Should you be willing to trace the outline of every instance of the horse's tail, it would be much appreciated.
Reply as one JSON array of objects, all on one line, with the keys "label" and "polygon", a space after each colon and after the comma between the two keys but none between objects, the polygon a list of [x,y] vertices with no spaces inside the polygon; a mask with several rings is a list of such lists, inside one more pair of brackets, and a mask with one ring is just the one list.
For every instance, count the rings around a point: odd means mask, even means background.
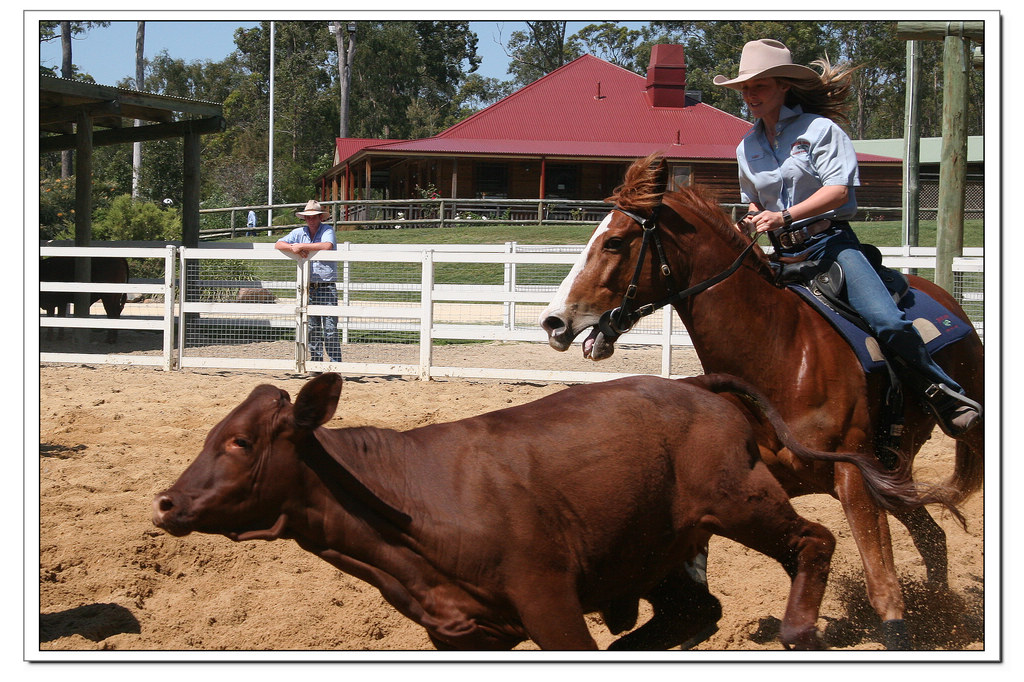
[{"label": "horse's tail", "polygon": [[730,375],[714,374],[694,377],[685,380],[717,393],[729,393],[741,399],[769,422],[781,443],[800,459],[849,463],[857,467],[861,474],[869,493],[880,507],[893,511],[907,510],[930,504],[941,504],[953,514],[962,526],[966,523],[962,513],[956,505],[960,497],[955,490],[943,485],[928,486],[916,483],[911,476],[909,467],[902,467],[891,471],[884,468],[875,457],[863,453],[825,452],[806,447],[799,442],[768,398],[748,382]]}]

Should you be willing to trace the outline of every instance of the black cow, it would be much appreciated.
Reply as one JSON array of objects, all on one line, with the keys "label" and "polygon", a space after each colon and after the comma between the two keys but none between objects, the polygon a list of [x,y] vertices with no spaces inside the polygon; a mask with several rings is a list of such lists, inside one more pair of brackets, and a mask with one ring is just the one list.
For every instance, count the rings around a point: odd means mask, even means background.
[{"label": "black cow", "polygon": [[[91,261],[91,282],[123,284],[128,283],[129,273],[129,266],[126,258],[112,257],[93,257]],[[75,258],[68,257],[41,258],[39,278],[41,282],[75,282]],[[68,306],[73,302],[76,294],[71,292],[40,291],[40,308],[46,312],[47,316],[66,316]],[[90,306],[98,300],[102,301],[106,317],[110,319],[119,319],[128,299],[126,293],[91,293],[88,298]],[[117,340],[117,329],[110,329],[107,334],[108,344]],[[63,334],[61,329],[58,338]]]}]

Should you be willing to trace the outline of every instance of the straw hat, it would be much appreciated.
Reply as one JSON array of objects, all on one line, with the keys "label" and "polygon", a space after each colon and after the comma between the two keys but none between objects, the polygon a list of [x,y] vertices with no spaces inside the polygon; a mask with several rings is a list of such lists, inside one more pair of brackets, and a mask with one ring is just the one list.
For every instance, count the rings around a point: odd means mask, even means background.
[{"label": "straw hat", "polygon": [[307,202],[304,210],[300,211],[296,211],[295,215],[300,216],[308,216],[317,215],[328,216],[330,215],[328,211],[322,209],[321,205],[315,200],[311,200]]},{"label": "straw hat", "polygon": [[789,49],[779,41],[766,39],[747,42],[744,46],[741,55],[738,76],[730,80],[727,76],[719,75],[714,78],[714,84],[739,90],[743,82],[756,78],[771,77],[785,77],[799,80],[820,79],[819,74],[809,67],[794,64]]}]

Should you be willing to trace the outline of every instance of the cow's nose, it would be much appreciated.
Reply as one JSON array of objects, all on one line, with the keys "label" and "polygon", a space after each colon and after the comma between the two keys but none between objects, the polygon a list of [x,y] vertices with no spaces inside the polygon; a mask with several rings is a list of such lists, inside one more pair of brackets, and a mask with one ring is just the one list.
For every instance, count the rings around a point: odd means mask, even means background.
[{"label": "cow's nose", "polygon": [[156,496],[153,501],[153,523],[158,526],[162,526],[168,514],[174,510],[175,506],[173,499],[165,493]]}]

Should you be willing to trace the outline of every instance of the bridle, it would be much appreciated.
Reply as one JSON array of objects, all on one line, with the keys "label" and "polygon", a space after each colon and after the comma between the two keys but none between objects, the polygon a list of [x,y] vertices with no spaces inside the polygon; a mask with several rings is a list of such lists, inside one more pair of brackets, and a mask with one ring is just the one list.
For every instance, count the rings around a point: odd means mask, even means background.
[{"label": "bridle", "polygon": [[[602,314],[597,325],[607,342],[614,343],[619,337],[627,332],[641,319],[670,304],[676,303],[704,291],[732,275],[740,266],[747,255],[756,244],[756,237],[743,250],[732,264],[725,270],[712,277],[686,289],[679,290],[676,285],[657,228],[657,221],[663,204],[658,204],[646,218],[617,206],[612,209],[621,213],[640,225],[643,235],[637,262],[632,278],[624,294],[622,302],[619,307],[609,310]],[[637,287],[647,252],[652,246],[659,260],[661,273],[666,278],[666,288],[670,293],[662,299],[633,309]]]}]

